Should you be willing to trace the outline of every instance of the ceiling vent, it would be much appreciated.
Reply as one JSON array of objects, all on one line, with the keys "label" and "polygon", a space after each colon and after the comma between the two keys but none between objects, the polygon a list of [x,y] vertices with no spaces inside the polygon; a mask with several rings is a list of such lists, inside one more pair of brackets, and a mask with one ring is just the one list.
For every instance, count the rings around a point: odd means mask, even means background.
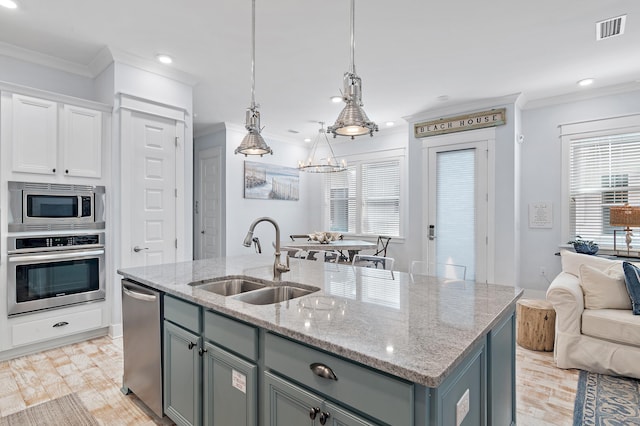
[{"label": "ceiling vent", "polygon": [[596,40],[602,40],[624,34],[625,25],[626,21],[626,15],[621,16],[617,17],[598,22],[596,24]]}]

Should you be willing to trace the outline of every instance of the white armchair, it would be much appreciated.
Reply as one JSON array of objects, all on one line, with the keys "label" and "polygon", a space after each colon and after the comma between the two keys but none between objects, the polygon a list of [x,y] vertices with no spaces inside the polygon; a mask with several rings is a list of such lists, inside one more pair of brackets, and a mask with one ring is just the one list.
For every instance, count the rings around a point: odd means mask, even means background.
[{"label": "white armchair", "polygon": [[[561,368],[576,368],[599,373],[640,378],[640,316],[634,315],[630,309],[585,309],[585,296],[580,277],[565,271],[565,263],[563,259],[563,271],[553,281],[547,291],[547,300],[551,302],[556,312],[556,330],[554,350],[554,358],[557,366]],[[584,262],[591,262],[586,257]]]}]

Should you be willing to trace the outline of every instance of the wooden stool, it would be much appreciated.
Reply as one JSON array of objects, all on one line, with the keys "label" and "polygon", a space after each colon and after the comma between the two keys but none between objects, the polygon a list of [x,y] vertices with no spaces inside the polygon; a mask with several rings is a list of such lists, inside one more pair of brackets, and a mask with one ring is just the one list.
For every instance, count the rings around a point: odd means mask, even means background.
[{"label": "wooden stool", "polygon": [[554,346],[555,328],[555,322],[556,314],[551,303],[545,300],[523,299],[517,301],[516,311],[517,331],[517,343],[521,346],[528,349],[539,351],[552,351]]}]

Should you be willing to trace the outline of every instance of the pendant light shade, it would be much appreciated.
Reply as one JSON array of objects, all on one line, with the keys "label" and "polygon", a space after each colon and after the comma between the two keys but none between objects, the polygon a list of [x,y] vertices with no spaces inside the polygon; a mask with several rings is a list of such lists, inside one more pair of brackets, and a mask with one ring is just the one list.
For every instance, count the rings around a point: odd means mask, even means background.
[{"label": "pendant light shade", "polygon": [[378,127],[374,122],[370,121],[363,109],[362,96],[362,83],[360,77],[356,74],[354,60],[355,44],[354,37],[355,15],[355,0],[351,0],[351,18],[350,35],[351,61],[350,70],[344,74],[344,82],[343,101],[347,104],[338,117],[334,125],[327,128],[333,135],[350,136],[352,140],[356,136],[364,135],[368,133],[372,137],[374,131],[378,131]]},{"label": "pendant light shade", "polygon": [[[298,166],[299,170],[311,173],[325,173],[340,172],[346,170],[346,161],[342,160],[340,163],[336,158],[324,128],[324,122],[319,122],[321,127],[314,141],[308,161],[299,161]],[[326,156],[323,155],[322,149],[320,146],[324,139],[326,146]]]},{"label": "pendant light shade", "polygon": [[251,155],[256,155],[273,154],[272,150],[266,143],[261,135],[260,120],[260,113],[258,110],[258,106],[255,102],[255,0],[252,0],[252,58],[251,69],[252,75],[251,98],[251,104],[246,113],[246,120],[245,127],[249,133],[243,139],[240,145],[234,150],[235,155],[239,153],[246,156]]}]

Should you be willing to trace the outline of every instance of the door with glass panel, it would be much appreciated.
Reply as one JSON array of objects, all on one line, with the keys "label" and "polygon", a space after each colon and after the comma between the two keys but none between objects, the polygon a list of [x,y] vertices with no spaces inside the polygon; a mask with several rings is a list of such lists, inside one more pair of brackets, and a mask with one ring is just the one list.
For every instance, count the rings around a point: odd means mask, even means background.
[{"label": "door with glass panel", "polygon": [[488,141],[476,141],[428,147],[426,158],[428,173],[427,185],[426,232],[426,254],[429,274],[447,278],[463,279],[462,276],[451,276],[458,268],[450,265],[464,266],[465,279],[483,282],[487,281],[487,251],[488,173]]}]

